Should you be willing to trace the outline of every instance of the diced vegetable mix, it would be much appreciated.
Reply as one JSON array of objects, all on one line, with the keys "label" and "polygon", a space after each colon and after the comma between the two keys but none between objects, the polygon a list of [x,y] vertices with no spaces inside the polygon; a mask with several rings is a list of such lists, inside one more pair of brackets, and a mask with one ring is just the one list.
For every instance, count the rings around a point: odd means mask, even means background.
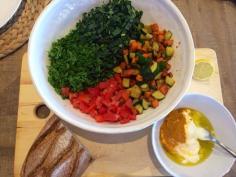
[{"label": "diced vegetable mix", "polygon": [[171,87],[175,84],[175,80],[173,78],[173,74],[169,71],[172,66],[168,63],[174,53],[172,34],[171,31],[161,30],[157,24],[153,24],[144,26],[140,39],[136,40],[131,40],[128,48],[123,50],[123,54],[124,60],[120,65],[114,68],[114,72],[120,73],[123,81],[123,87],[128,89],[134,105],[138,113],[141,114],[142,112],[150,107],[156,108],[159,104],[159,101],[163,100]]},{"label": "diced vegetable mix", "polygon": [[100,82],[96,87],[92,87],[80,92],[73,92],[68,88],[62,88],[62,92],[63,96],[68,97],[70,101],[74,108],[78,108],[84,113],[89,114],[98,122],[103,122],[105,121],[110,122],[114,122],[127,123],[132,120],[135,120],[137,112],[133,106],[132,101],[129,95],[130,94],[127,90],[123,88],[122,84],[121,75],[117,74],[111,78],[106,81]]},{"label": "diced vegetable mix", "polygon": [[89,12],[84,14],[82,20],[77,25],[76,29],[71,31],[67,36],[53,43],[52,48],[49,53],[49,57],[51,62],[49,66],[49,81],[56,91],[64,97],[69,99],[74,108],[79,109],[84,113],[89,114],[98,122],[114,122],[127,123],[132,120],[135,120],[137,114],[141,114],[150,107],[155,108],[159,107],[159,102],[165,98],[169,90],[175,83],[173,75],[170,71],[171,65],[168,63],[174,54],[172,31],[161,30],[157,24],[143,25],[140,21],[142,13],[134,8],[129,0],[110,0],[108,4],[93,9]]}]

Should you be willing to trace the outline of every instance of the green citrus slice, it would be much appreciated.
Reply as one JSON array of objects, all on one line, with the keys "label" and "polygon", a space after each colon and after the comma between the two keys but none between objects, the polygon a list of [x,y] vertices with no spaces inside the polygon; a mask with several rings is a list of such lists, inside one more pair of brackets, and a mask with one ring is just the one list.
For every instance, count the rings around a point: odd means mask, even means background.
[{"label": "green citrus slice", "polygon": [[195,63],[194,74],[193,73],[193,78],[197,80],[208,80],[212,75],[214,71],[214,67],[212,63],[207,59],[197,59]]}]

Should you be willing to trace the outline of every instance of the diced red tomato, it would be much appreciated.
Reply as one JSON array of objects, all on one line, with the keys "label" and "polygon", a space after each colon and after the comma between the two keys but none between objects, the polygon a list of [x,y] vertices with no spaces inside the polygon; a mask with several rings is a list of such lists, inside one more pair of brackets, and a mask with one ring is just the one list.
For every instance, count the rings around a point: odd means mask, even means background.
[{"label": "diced red tomato", "polygon": [[[135,120],[137,113],[132,105],[132,101],[129,96],[130,92],[123,88],[122,83],[121,74],[117,74],[112,78],[111,78],[106,81],[99,83],[98,86],[89,88],[84,91],[77,93],[70,92],[66,93],[69,97],[71,103],[72,103],[73,107],[79,109],[84,113],[90,114],[97,122],[105,122],[103,121],[112,122],[128,123],[131,120]],[[64,89],[62,90],[68,91],[68,89]]]},{"label": "diced red tomato", "polygon": [[94,116],[96,121],[99,122],[104,122],[105,121],[102,115],[97,115],[95,116]]},{"label": "diced red tomato", "polygon": [[93,96],[98,96],[100,92],[99,88],[95,87],[91,88],[88,88],[88,92]]},{"label": "diced red tomato", "polygon": [[63,97],[69,97],[70,92],[70,88],[68,87],[65,87],[61,88],[61,93]]},{"label": "diced red tomato", "polygon": [[104,120],[111,122],[115,122],[119,120],[119,115],[116,114],[111,112],[108,112],[103,115]]}]

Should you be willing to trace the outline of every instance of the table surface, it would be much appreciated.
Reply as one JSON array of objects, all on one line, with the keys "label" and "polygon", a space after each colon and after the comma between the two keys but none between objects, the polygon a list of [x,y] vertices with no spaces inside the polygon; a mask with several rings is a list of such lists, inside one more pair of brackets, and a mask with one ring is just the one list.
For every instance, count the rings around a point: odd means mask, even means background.
[{"label": "table surface", "polygon": [[[236,37],[236,0],[196,0],[192,1],[188,0],[172,0],[180,9],[188,22],[191,29],[196,47],[206,47],[214,49],[217,53],[221,80],[224,103],[234,116],[236,117],[236,60]],[[1,60],[0,61],[0,137],[0,176],[7,177],[13,176],[13,165],[15,142],[16,121],[18,104],[20,71],[21,67],[21,59],[23,54],[27,49],[27,44],[13,54]],[[229,177],[233,177],[236,173],[236,164],[226,176]]]}]

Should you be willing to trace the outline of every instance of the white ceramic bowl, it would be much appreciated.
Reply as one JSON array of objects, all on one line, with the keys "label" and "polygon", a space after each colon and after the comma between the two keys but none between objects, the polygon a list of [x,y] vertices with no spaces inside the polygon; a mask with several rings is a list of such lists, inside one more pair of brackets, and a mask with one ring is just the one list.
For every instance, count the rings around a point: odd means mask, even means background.
[{"label": "white ceramic bowl", "polygon": [[163,117],[174,108],[184,95],[190,84],[194,66],[194,46],[191,34],[188,26],[183,16],[174,4],[169,0],[136,0],[132,2],[135,7],[144,11],[144,14],[142,20],[145,23],[150,23],[157,22],[163,28],[169,29],[173,32],[176,46],[178,42],[182,42],[176,51],[172,61],[173,69],[172,69],[176,82],[175,86],[169,92],[165,100],[162,101],[157,109],[153,110],[151,109],[147,111],[136,120],[124,125],[119,124],[97,123],[89,116],[82,113],[78,110],[74,109],[69,102],[62,99],[54,90],[48,82],[47,77],[48,79],[48,59],[47,54],[53,41],[65,35],[68,31],[74,27],[76,22],[80,19],[82,13],[89,11],[93,7],[97,6],[102,3],[102,1],[96,0],[54,0],[43,12],[38,19],[32,31],[29,42],[29,65],[30,71],[34,84],[42,98],[49,107],[52,110],[62,119],[71,124],[77,127],[94,132],[114,134],[132,132],[140,130],[150,125],[155,121]]},{"label": "white ceramic bowl", "polygon": [[[165,153],[160,143],[159,137],[159,133],[160,127],[163,121],[159,121],[154,124],[152,131],[152,143],[154,150],[155,155],[163,167],[172,175],[178,177],[220,177],[226,174],[231,168],[235,161],[234,158],[219,147],[215,145],[215,147],[212,153],[208,159],[197,165],[188,167],[179,165],[171,160]],[[236,124],[234,119],[226,107],[210,97],[198,94],[188,94],[183,98],[176,108],[189,107],[197,110],[205,114],[213,126],[217,137],[221,142],[230,147],[234,150],[236,150],[236,143],[235,139],[236,131]]]}]

